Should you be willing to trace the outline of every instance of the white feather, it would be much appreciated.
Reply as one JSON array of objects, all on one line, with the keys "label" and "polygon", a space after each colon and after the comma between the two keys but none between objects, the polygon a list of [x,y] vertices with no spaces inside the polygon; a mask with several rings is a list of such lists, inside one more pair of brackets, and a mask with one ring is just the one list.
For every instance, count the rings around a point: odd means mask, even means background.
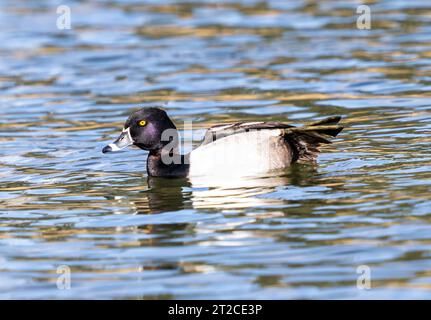
[{"label": "white feather", "polygon": [[210,175],[223,176],[249,176],[287,167],[291,164],[292,154],[290,147],[283,139],[283,130],[279,129],[272,129],[270,130],[257,130],[239,133],[228,136],[199,147],[191,152],[190,157],[190,176],[206,176]]}]

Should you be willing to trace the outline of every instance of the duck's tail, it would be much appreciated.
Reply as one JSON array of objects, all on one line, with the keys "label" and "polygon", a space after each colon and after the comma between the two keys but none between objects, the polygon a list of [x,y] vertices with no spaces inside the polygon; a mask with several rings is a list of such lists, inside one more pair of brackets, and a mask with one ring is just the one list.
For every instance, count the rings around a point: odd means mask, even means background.
[{"label": "duck's tail", "polygon": [[341,116],[334,116],[318,121],[309,124],[302,127],[295,127],[287,129],[286,130],[285,138],[293,150],[293,162],[310,162],[315,161],[320,151],[318,148],[321,144],[331,144],[330,138],[335,137],[342,131],[344,127],[338,124],[341,119]]}]

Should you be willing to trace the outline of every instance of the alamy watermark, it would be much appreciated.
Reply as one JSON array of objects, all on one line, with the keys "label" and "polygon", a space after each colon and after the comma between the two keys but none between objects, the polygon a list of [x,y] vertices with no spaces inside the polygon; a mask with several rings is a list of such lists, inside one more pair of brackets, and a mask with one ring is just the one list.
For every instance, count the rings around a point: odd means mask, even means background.
[{"label": "alamy watermark", "polygon": [[356,25],[357,29],[363,30],[367,30],[371,29],[371,10],[369,6],[367,5],[361,5],[357,7],[356,13],[359,14],[359,15],[356,21]]},{"label": "alamy watermark", "polygon": [[57,274],[60,274],[57,278],[56,284],[58,289],[61,290],[70,290],[71,288],[71,271],[69,266],[65,265],[60,265],[62,266],[57,267]]},{"label": "alamy watermark", "polygon": [[67,30],[71,29],[71,9],[69,6],[65,5],[60,5],[59,7],[58,5],[56,12],[58,16],[56,21],[56,25],[59,30]]},{"label": "alamy watermark", "polygon": [[371,268],[367,265],[359,265],[356,270],[356,273],[359,274],[359,275],[356,282],[357,289],[362,290],[370,290],[371,288]]}]

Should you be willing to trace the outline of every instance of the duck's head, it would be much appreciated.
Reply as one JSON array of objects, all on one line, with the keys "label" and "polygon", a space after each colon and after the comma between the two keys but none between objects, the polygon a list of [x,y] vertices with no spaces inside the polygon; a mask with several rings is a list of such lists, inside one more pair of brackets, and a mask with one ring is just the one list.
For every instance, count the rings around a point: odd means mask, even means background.
[{"label": "duck's head", "polygon": [[166,113],[166,112],[158,108],[143,108],[131,114],[125,123],[123,130],[118,139],[103,148],[102,152],[105,153],[118,151],[127,147],[127,146],[134,145],[142,149],[150,151],[160,150],[169,143],[172,142],[171,147],[176,147],[178,140],[178,134],[175,126]]}]

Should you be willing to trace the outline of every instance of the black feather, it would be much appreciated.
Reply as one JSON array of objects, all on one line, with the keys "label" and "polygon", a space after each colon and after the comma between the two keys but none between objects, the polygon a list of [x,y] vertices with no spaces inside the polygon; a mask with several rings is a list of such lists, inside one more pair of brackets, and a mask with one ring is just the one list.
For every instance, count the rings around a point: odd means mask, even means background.
[{"label": "black feather", "polygon": [[337,125],[341,118],[340,116],[335,116],[312,123],[303,127],[286,129],[285,140],[291,147],[293,151],[293,161],[304,162],[315,161],[320,151],[318,147],[322,144],[329,144],[332,142],[327,138],[335,137],[343,130],[343,126]]}]

